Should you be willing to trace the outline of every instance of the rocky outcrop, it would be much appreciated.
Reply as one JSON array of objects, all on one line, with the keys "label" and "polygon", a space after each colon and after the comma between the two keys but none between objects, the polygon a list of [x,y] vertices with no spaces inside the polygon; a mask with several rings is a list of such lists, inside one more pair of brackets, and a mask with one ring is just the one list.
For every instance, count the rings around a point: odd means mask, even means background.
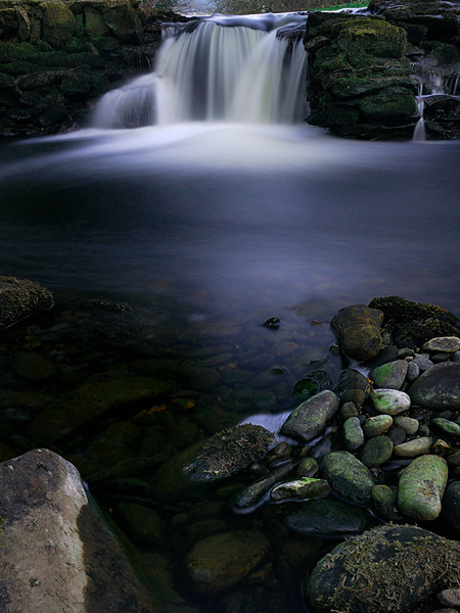
[{"label": "rocky outcrop", "polygon": [[74,466],[56,454],[46,449],[37,449],[0,465],[1,501],[1,517],[2,521],[0,555],[2,578],[0,594],[0,610],[5,613],[20,611],[43,613],[58,610],[98,613],[153,613],[152,608],[120,545],[89,502],[80,477]]},{"label": "rocky outcrop", "polygon": [[311,81],[307,89],[311,112],[308,123],[328,128],[332,133],[343,136],[366,139],[391,140],[411,138],[419,115],[415,99],[415,94],[436,95],[425,100],[424,114],[426,139],[459,139],[460,129],[460,100],[453,95],[458,93],[458,77],[460,70],[460,6],[456,3],[448,3],[437,0],[430,2],[407,2],[393,3],[387,0],[371,0],[366,14],[338,14],[314,13],[309,17],[305,42],[308,51]]},{"label": "rocky outcrop", "polygon": [[134,0],[68,0],[62,1],[4,0],[0,10],[0,135],[44,134],[62,131],[76,125],[84,125],[95,100],[104,93],[138,74],[149,71],[155,52],[161,42],[161,22],[178,21],[181,17],[171,12],[157,11]]}]

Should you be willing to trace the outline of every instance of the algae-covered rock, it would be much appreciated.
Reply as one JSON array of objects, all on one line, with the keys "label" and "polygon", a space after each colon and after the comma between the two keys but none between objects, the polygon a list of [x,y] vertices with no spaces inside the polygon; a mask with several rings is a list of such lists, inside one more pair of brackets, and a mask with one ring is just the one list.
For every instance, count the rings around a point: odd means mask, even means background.
[{"label": "algae-covered rock", "polygon": [[353,537],[340,544],[318,562],[306,583],[304,592],[311,613],[329,613],[334,610],[364,613],[386,613],[390,610],[395,613],[410,613],[423,610],[428,598],[434,597],[439,590],[448,587],[458,586],[458,570],[460,563],[460,544],[417,527],[389,525],[375,528]]},{"label": "algae-covered rock", "polygon": [[264,534],[255,530],[235,530],[210,536],[198,542],[187,556],[185,562],[191,588],[198,593],[209,595],[221,593],[237,584],[243,579],[264,559],[270,548],[270,542]]},{"label": "algae-covered rock", "polygon": [[383,320],[383,314],[376,309],[372,309],[364,305],[353,305],[342,309],[332,318],[331,327],[337,337],[340,346],[343,351],[352,358],[360,362],[367,360],[375,356],[380,350],[382,345],[381,332],[380,328]]},{"label": "algae-covered rock", "polygon": [[274,441],[274,433],[261,426],[248,423],[229,428],[212,436],[195,459],[184,468],[184,473],[192,482],[199,483],[208,482],[228,477],[244,469],[254,462],[263,458]]},{"label": "algae-covered rock", "polygon": [[328,454],[323,460],[321,466],[321,474],[323,478],[327,479],[333,491],[350,502],[360,505],[368,505],[370,502],[371,491],[375,484],[373,477],[370,471],[360,460],[350,453],[346,451],[337,451]]},{"label": "algae-covered rock", "polygon": [[410,465],[402,471],[399,483],[398,506],[401,511],[406,517],[417,520],[433,520],[440,514],[442,497],[447,484],[448,470],[446,461],[442,457],[431,455],[424,455],[413,460]]},{"label": "algae-covered rock", "polygon": [[36,283],[26,280],[21,280],[11,277],[0,276],[0,327],[8,326],[17,322],[29,316],[51,309],[54,305],[54,300],[52,292]]},{"label": "algae-covered rock", "polygon": [[308,442],[323,431],[327,423],[337,412],[339,408],[339,400],[335,393],[329,390],[325,390],[299,405],[290,415],[284,423],[281,429],[282,434],[304,442]]},{"label": "algae-covered rock", "polygon": [[373,382],[374,387],[379,388],[384,388],[401,389],[404,383],[408,369],[408,362],[405,360],[398,360],[385,364],[371,370],[369,374],[369,377]]}]

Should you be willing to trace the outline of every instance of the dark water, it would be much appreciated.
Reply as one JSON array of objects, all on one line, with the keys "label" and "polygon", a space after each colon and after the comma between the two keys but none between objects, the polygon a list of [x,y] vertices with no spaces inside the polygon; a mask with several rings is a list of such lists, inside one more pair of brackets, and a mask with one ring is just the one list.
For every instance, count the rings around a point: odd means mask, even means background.
[{"label": "dark water", "polygon": [[[108,469],[121,459],[156,457],[155,471],[204,437],[254,414],[277,415],[299,404],[292,396],[293,385],[306,371],[325,365],[333,377],[341,366],[328,350],[333,338],[327,322],[340,307],[369,300],[376,295],[399,294],[414,300],[436,303],[460,315],[460,213],[460,143],[359,143],[335,139],[308,127],[247,126],[224,124],[188,124],[123,131],[83,131],[61,137],[24,141],[2,146],[0,174],[1,273],[38,281],[56,292],[57,312],[49,321],[29,322],[6,331],[0,359],[2,442],[16,453],[27,450],[28,425],[42,409],[44,393],[54,402],[94,374],[164,377],[174,390],[153,407],[137,406],[121,414],[110,415],[52,447],[75,463],[105,504],[116,511],[120,498],[94,484],[94,473]],[[271,532],[276,518],[230,517],[224,491],[209,499],[177,494],[176,485],[154,472],[154,496],[142,501],[161,516],[165,538],[154,548],[137,543],[135,558],[145,576],[154,576],[153,590],[163,598],[164,612],[296,613],[304,610],[298,585],[303,565],[296,566],[299,537],[285,537],[290,569],[276,555],[266,577],[210,600],[190,593],[183,572],[187,548],[209,531],[248,526],[263,526],[277,544],[281,535]],[[24,352],[45,357],[60,368],[59,380],[27,382],[14,363]],[[133,310],[115,314],[82,307],[87,297],[127,302]],[[114,455],[115,444],[104,442],[108,430],[120,420],[134,436]],[[270,330],[260,325],[272,315],[281,318],[280,330]],[[37,395],[20,400],[18,391]],[[319,546],[308,544],[313,554]]]}]

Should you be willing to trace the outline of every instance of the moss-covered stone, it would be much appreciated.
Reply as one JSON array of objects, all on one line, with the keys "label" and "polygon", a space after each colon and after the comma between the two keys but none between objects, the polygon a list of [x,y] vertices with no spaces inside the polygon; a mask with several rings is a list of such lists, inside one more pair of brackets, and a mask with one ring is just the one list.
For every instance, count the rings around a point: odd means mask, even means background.
[{"label": "moss-covered stone", "polygon": [[52,0],[54,1],[42,2],[43,10],[42,26],[43,30],[43,39],[54,47],[58,48],[63,46],[70,40],[82,36],[84,32],[82,26],[72,12],[67,3]]}]

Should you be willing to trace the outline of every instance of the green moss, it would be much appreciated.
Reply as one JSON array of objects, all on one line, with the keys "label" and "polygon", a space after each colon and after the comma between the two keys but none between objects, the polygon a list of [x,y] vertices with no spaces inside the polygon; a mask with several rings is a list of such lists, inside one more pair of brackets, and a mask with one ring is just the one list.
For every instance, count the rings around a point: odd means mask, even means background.
[{"label": "green moss", "polygon": [[0,42],[0,64],[31,60],[35,55],[37,51],[36,47],[32,44],[26,43]]}]

